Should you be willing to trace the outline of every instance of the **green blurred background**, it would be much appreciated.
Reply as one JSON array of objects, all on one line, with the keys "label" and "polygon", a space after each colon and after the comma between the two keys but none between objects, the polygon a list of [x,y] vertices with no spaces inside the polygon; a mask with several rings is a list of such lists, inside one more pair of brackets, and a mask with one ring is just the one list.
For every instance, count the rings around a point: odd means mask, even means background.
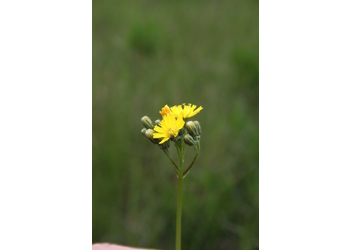
[{"label": "green blurred background", "polygon": [[[177,191],[177,178],[168,160],[161,150],[142,136],[140,118],[146,114],[154,120],[160,118],[159,111],[166,103],[170,106],[185,103],[200,105],[204,108],[194,119],[200,121],[202,129],[201,151],[197,161],[184,183],[182,226],[182,249],[258,249],[259,237],[259,169],[258,93],[259,89],[259,2],[254,0],[224,1],[121,1],[93,0],[92,24],[93,89],[92,152],[92,242],[108,242],[138,247],[162,249],[174,249]],[[185,162],[189,163],[194,155],[194,150],[187,147]]]}]

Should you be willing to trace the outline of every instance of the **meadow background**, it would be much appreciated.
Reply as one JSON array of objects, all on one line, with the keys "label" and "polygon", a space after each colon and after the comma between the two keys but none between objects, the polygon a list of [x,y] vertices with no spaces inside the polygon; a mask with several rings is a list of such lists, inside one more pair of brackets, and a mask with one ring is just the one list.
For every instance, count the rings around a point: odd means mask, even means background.
[{"label": "meadow background", "polygon": [[[177,189],[176,176],[168,160],[161,150],[141,135],[141,117],[147,115],[154,120],[160,118],[159,111],[166,103],[170,106],[185,103],[200,105],[204,108],[194,119],[200,121],[202,129],[201,151],[196,164],[184,181],[182,225],[182,245],[184,250],[211,249],[239,249],[246,250],[259,248],[259,91],[259,4],[258,0],[220,1],[124,1],[92,0],[92,11],[93,101],[92,140],[92,242],[108,242],[138,247],[162,249],[174,249]],[[189,163],[194,155],[194,149],[187,147],[185,162]]]}]

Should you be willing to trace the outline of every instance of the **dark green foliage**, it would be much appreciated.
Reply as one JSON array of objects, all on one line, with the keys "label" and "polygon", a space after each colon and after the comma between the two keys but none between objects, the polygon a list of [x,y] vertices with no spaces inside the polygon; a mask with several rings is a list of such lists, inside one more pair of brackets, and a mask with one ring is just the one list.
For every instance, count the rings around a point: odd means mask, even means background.
[{"label": "dark green foliage", "polygon": [[[158,147],[141,135],[141,117],[148,115],[153,121],[160,118],[159,111],[165,104],[172,105],[190,102],[205,108],[193,119],[200,121],[202,130],[201,139],[201,151],[197,161],[184,182],[182,228],[183,250],[211,249],[258,249],[259,189],[259,173],[258,92],[259,88],[258,1],[121,1],[95,0],[93,4],[93,105],[93,109],[92,229],[93,242],[109,242],[138,247],[165,249],[174,249],[175,233],[177,182],[176,176],[167,158]],[[193,147],[186,147],[185,163],[189,164],[195,154]],[[175,149],[171,148],[172,157],[176,157]]]}]

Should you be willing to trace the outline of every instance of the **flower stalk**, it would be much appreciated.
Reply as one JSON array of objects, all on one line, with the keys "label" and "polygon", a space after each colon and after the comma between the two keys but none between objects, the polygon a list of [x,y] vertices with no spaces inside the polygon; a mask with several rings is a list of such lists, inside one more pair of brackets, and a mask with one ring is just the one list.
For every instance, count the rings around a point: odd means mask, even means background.
[{"label": "flower stalk", "polygon": [[[197,109],[197,105],[187,104],[189,105],[184,104],[170,107],[166,104],[159,113],[162,115],[162,120],[157,120],[153,123],[151,119],[147,116],[145,116],[140,120],[144,127],[141,132],[146,138],[154,144],[158,144],[160,149],[161,149],[170,161],[177,175],[178,181],[177,207],[176,218],[176,233],[175,250],[181,250],[181,227],[182,205],[182,194],[184,178],[185,178],[193,166],[198,156],[200,148],[201,128],[198,121],[188,121],[188,119],[199,113],[203,109],[200,105]],[[184,172],[184,161],[186,145],[191,146],[195,149],[196,153],[190,165],[189,165]],[[174,161],[169,154],[168,148],[169,148],[171,142],[174,142],[177,151],[179,162],[179,167]]]},{"label": "flower stalk", "polygon": [[179,169],[175,162],[173,161],[168,152],[168,150],[163,150],[163,151],[171,162],[174,169],[177,174],[178,176],[179,174]]},{"label": "flower stalk", "polygon": [[196,150],[196,154],[192,162],[188,168],[183,172],[183,178],[185,178],[194,164],[199,154],[200,146],[200,144],[198,140]]},{"label": "flower stalk", "polygon": [[[182,144],[183,144],[183,138],[181,138],[181,145],[180,143],[181,148],[178,150],[179,154],[180,166],[178,177],[178,189],[177,206],[176,225],[176,250],[181,250],[181,225],[182,205],[182,194],[183,180],[183,175],[182,171],[184,158],[184,152]],[[179,146],[176,143],[177,147]]]}]

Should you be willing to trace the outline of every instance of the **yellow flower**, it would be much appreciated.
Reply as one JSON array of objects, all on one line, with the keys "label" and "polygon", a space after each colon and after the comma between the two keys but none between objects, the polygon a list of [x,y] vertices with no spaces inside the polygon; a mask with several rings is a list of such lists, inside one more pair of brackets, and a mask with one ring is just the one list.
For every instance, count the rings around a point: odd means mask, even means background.
[{"label": "yellow flower", "polygon": [[163,116],[161,117],[167,116],[171,114],[171,111],[169,107],[167,106],[169,105],[165,105],[159,113]]},{"label": "yellow flower", "polygon": [[181,117],[184,119],[186,119],[192,117],[197,114],[203,109],[202,106],[196,107],[198,106],[190,104],[186,105],[184,103],[182,108],[182,105],[179,105],[171,107],[171,112],[177,117]]},{"label": "yellow flower", "polygon": [[163,116],[163,120],[157,125],[154,127],[154,131],[153,138],[156,139],[162,138],[162,140],[158,143],[161,144],[165,142],[171,138],[175,138],[178,134],[179,130],[183,127],[185,123],[183,119],[181,118],[176,119],[174,115],[170,113],[169,115]]}]

